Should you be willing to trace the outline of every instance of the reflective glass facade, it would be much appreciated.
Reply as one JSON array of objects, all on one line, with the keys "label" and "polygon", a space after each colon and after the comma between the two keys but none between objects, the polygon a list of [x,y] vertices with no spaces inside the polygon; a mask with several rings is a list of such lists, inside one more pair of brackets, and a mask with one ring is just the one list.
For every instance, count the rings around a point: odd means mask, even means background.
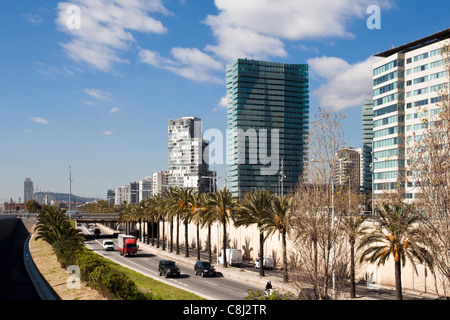
[{"label": "reflective glass facade", "polygon": [[248,191],[265,188],[278,193],[287,192],[295,187],[302,173],[303,161],[306,154],[306,145],[305,140],[308,132],[309,112],[308,69],[307,64],[288,64],[258,61],[245,59],[239,59],[227,67],[227,187],[231,189],[235,195],[242,196]]}]

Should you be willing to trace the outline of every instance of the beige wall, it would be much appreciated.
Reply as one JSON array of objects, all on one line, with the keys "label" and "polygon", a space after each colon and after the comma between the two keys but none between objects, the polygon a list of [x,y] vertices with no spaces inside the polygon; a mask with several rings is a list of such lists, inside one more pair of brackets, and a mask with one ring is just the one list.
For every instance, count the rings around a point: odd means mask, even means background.
[{"label": "beige wall", "polygon": [[[236,228],[231,225],[227,225],[227,231],[229,238],[230,248],[234,248],[241,249],[244,256],[244,247],[250,250],[250,255],[251,261],[255,261],[258,256],[259,248],[259,233],[256,225],[245,227]],[[424,265],[416,265],[418,273],[416,275],[408,261],[406,266],[402,268],[402,285],[403,289],[413,290],[426,293],[436,293],[436,284],[435,277],[429,270],[425,271]],[[360,265],[356,273],[357,280],[361,279],[364,280],[372,276],[372,285],[383,285],[395,287],[394,261],[391,257],[384,266],[378,266],[366,263]],[[279,267],[282,263],[282,247],[281,240],[277,233],[266,240],[264,248],[264,255],[274,257],[273,252],[275,252]],[[190,223],[188,233],[189,243],[190,247],[193,241],[196,243],[196,226]],[[213,224],[211,231],[211,239],[213,250],[217,242],[217,224]],[[200,239],[202,246],[202,250],[205,250],[205,242],[207,238],[207,229],[200,229]],[[180,244],[184,244],[184,226],[181,222],[180,227]],[[219,240],[220,248],[222,248],[222,242],[223,228],[220,224],[219,233]],[[438,288],[442,291],[442,277],[437,277]],[[288,256],[292,245],[288,240],[287,242]],[[176,227],[174,224],[174,240],[176,235]],[[167,228],[167,222],[164,227]]]}]

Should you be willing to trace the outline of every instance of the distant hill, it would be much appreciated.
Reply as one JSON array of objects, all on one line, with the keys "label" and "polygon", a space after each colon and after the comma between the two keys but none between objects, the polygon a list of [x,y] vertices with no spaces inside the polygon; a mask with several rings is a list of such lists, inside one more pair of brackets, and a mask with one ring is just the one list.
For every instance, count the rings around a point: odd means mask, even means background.
[{"label": "distant hill", "polygon": [[[42,200],[43,200],[45,196],[48,196],[50,202],[52,200],[59,202],[68,202],[69,200],[69,194],[67,193],[42,192],[41,192],[38,192],[34,194],[35,200],[36,198]],[[98,198],[80,197],[73,194],[71,194],[71,201],[73,202],[84,203],[91,202],[99,200]]]}]

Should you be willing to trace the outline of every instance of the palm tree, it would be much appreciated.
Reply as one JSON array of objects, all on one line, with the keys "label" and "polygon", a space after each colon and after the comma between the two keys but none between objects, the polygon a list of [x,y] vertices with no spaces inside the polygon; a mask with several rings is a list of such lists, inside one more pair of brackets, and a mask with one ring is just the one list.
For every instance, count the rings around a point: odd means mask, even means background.
[{"label": "palm tree", "polygon": [[379,215],[375,217],[381,225],[379,229],[363,237],[358,248],[367,247],[362,254],[360,258],[360,262],[365,260],[374,263],[378,261],[378,265],[384,265],[391,255],[394,259],[395,265],[395,272],[396,294],[397,300],[402,300],[401,267],[406,265],[406,257],[410,261],[417,275],[416,265],[413,258],[415,258],[421,263],[425,263],[433,271],[433,258],[427,249],[424,241],[415,225],[419,220],[419,216],[415,211],[413,205],[396,202],[391,204],[383,204],[378,211]]},{"label": "palm tree", "polygon": [[260,267],[259,276],[265,276],[264,271],[264,242],[266,238],[264,234],[266,225],[265,224],[269,217],[272,206],[272,202],[275,196],[274,192],[263,189],[261,190],[253,191],[247,193],[241,206],[235,222],[235,227],[244,226],[248,226],[254,224],[256,224],[259,230],[259,238],[260,248],[259,255]]},{"label": "palm tree", "polygon": [[282,196],[274,196],[272,203],[272,210],[270,210],[269,215],[265,222],[265,227],[268,236],[275,233],[278,233],[282,240],[283,269],[283,281],[288,282],[287,254],[286,244],[287,232],[290,217],[292,210],[292,195]]},{"label": "palm tree", "polygon": [[[211,200],[211,204],[215,209],[219,218],[220,223],[222,223],[223,227],[223,237],[222,241],[223,257],[223,266],[227,267],[226,249],[227,245],[227,237],[226,226],[230,219],[233,219],[238,207],[237,198],[233,197],[232,192],[226,189],[226,187],[223,189],[219,189],[212,195]],[[219,244],[217,244],[217,253],[219,256]]]},{"label": "palm tree", "polygon": [[150,236],[152,239],[152,245],[154,245],[153,236],[153,227],[156,214],[156,210],[155,209],[157,202],[156,197],[153,197],[145,199],[141,202],[143,213],[143,217],[146,222],[147,228],[147,233],[146,244],[150,244]]},{"label": "palm tree", "polygon": [[177,198],[179,209],[181,219],[185,227],[185,257],[189,257],[189,246],[188,227],[192,217],[191,205],[192,201],[192,192],[193,192],[191,188],[178,188],[178,196]]},{"label": "palm tree", "polygon": [[218,218],[217,213],[211,204],[212,194],[210,193],[202,193],[200,196],[201,209],[199,212],[199,217],[202,227],[206,226],[208,230],[207,237],[208,258],[210,263],[212,263],[211,237],[211,229],[212,225],[216,222]]},{"label": "palm tree", "polygon": [[169,206],[172,216],[177,218],[177,222],[176,249],[176,254],[180,254],[179,247],[179,223],[182,219],[185,226],[185,235],[186,257],[190,256],[189,255],[188,246],[188,224],[190,220],[190,204],[192,193],[192,189],[188,188],[175,187],[171,193],[171,199],[169,202]]},{"label": "palm tree", "polygon": [[202,196],[203,195],[198,192],[194,192],[192,195],[191,200],[191,209],[190,207],[191,213],[191,221],[195,223],[196,227],[197,247],[197,260],[200,260],[200,251],[201,247],[200,236],[200,226],[202,222],[203,217],[203,213],[207,210],[206,209],[203,205],[202,200]]},{"label": "palm tree", "polygon": [[163,207],[164,209],[167,213],[168,222],[170,226],[170,250],[168,247],[168,252],[173,252],[173,218],[177,216],[177,210],[178,208],[173,205],[176,199],[175,193],[177,188],[171,187],[164,189],[161,194],[161,200],[160,198],[161,205],[157,207],[161,210],[162,210]]},{"label": "palm tree", "polygon": [[363,226],[365,219],[354,215],[350,215],[342,218],[340,225],[341,230],[345,233],[348,239],[350,246],[350,258],[351,262],[350,269],[350,298],[356,298],[355,268],[355,246],[357,239],[366,236],[366,231],[370,228],[367,226]]},{"label": "palm tree", "polygon": [[69,220],[62,212],[58,207],[45,205],[41,207],[41,212],[37,220],[35,229],[37,232],[36,240],[41,239],[52,245],[57,241],[63,239],[73,240],[74,241],[81,244],[84,238],[80,231],[75,228],[71,225]]}]

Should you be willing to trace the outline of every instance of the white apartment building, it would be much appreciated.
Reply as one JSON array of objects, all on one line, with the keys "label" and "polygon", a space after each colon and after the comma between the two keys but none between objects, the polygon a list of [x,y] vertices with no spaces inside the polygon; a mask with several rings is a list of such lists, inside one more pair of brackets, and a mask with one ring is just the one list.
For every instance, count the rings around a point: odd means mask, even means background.
[{"label": "white apartment building", "polygon": [[115,199],[114,204],[116,205],[120,205],[124,203],[125,201],[129,204],[131,201],[131,192],[130,185],[125,185],[125,186],[115,189]]},{"label": "white apartment building", "polygon": [[167,187],[168,187],[168,181],[169,173],[166,171],[160,171],[152,174],[152,195],[156,195],[160,193]]},{"label": "white apartment building", "polygon": [[169,119],[168,126],[169,139],[168,144],[168,169],[169,175],[168,182],[169,186],[191,188],[195,191],[204,192],[210,192],[210,179],[205,177],[213,176],[209,169],[207,154],[203,152],[208,144],[202,137],[201,119],[194,117],[185,117],[178,119]]},{"label": "white apartment building", "polygon": [[147,177],[143,179],[138,181],[138,202],[140,202],[153,196],[153,177]]},{"label": "white apartment building", "polygon": [[400,178],[408,174],[408,143],[412,141],[412,135],[420,136],[424,129],[423,118],[431,120],[439,111],[437,90],[449,84],[449,75],[443,66],[442,47],[449,42],[450,34],[450,28],[438,33],[374,55],[384,58],[373,65],[373,107],[374,160],[373,164],[374,176],[374,195],[389,191],[405,186],[405,198],[414,199],[419,190],[411,183],[402,184]]}]

